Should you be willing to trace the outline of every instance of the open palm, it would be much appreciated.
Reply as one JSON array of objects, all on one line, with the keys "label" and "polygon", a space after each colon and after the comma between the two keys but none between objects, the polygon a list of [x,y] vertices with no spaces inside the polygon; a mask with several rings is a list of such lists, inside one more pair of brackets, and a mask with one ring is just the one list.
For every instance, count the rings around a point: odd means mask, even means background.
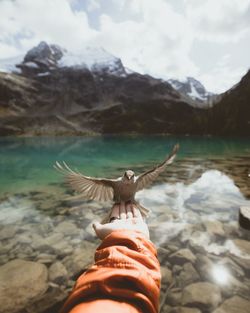
[{"label": "open palm", "polygon": [[101,239],[103,239],[112,232],[116,230],[131,230],[138,231],[145,235],[149,239],[149,232],[147,224],[143,220],[140,210],[131,203],[127,203],[121,202],[120,204],[116,204],[113,206],[111,215],[110,222],[105,224],[101,224],[97,222],[92,225],[95,231],[97,236]]}]

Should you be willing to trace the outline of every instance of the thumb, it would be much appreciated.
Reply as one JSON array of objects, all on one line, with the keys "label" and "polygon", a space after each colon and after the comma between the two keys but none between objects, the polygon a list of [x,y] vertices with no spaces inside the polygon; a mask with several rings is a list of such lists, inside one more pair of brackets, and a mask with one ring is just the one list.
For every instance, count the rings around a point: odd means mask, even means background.
[{"label": "thumb", "polygon": [[92,226],[94,229],[96,233],[97,235],[98,233],[98,232],[102,226],[99,222],[94,222],[92,225]]}]

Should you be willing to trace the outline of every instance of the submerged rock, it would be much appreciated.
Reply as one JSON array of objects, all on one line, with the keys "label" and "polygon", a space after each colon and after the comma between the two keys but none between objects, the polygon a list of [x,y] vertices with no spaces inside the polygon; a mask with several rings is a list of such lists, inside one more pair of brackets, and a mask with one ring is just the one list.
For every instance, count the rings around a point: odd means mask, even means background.
[{"label": "submerged rock", "polygon": [[74,250],[74,252],[70,255],[65,257],[62,261],[63,264],[66,268],[70,277],[72,277],[76,278],[85,270],[86,270],[93,261],[95,249],[96,248],[94,244],[89,243],[84,246],[78,248]]},{"label": "submerged rock", "polygon": [[182,295],[182,305],[187,306],[196,306],[201,307],[207,310],[215,309],[221,301],[222,300],[220,288],[215,285],[207,282],[199,282],[190,285],[184,288]]},{"label": "submerged rock", "polygon": [[240,251],[244,254],[248,256],[250,255],[250,241],[245,240],[241,239],[234,239],[233,242]]},{"label": "submerged rock", "polygon": [[241,207],[239,211],[239,223],[242,228],[250,230],[250,207],[244,207],[246,206],[242,207]]},{"label": "submerged rock", "polygon": [[171,255],[169,257],[170,262],[176,264],[181,265],[187,262],[192,262],[193,264],[196,260],[196,258],[194,254],[188,249],[180,249],[180,250],[175,253],[174,253]]},{"label": "submerged rock", "polygon": [[223,224],[219,221],[207,221],[203,223],[206,228],[206,232],[207,231],[209,235],[213,235],[224,236],[225,234],[225,232],[223,228]]},{"label": "submerged rock", "polygon": [[196,308],[182,307],[175,307],[171,309],[167,312],[170,313],[201,313],[201,311],[200,310]]},{"label": "submerged rock", "polygon": [[200,280],[200,276],[199,275],[191,263],[186,263],[185,265],[184,263],[183,269],[177,277],[176,279],[177,281],[178,287],[183,287],[192,283]]},{"label": "submerged rock", "polygon": [[33,262],[16,259],[0,267],[0,313],[13,313],[17,312],[22,309],[31,301],[34,301],[38,297],[45,293],[48,287],[48,273],[47,269],[45,265]]},{"label": "submerged rock", "polygon": [[52,264],[49,269],[49,280],[56,283],[61,284],[63,284],[67,279],[67,271],[65,267],[62,263],[58,261]]},{"label": "submerged rock", "polygon": [[220,307],[216,309],[213,313],[249,313],[250,305],[250,301],[247,300],[241,297],[236,295],[231,298],[224,301]]},{"label": "submerged rock", "polygon": [[62,233],[66,236],[69,236],[78,235],[80,231],[77,227],[73,222],[63,221],[65,222],[61,222],[55,229],[55,232]]}]

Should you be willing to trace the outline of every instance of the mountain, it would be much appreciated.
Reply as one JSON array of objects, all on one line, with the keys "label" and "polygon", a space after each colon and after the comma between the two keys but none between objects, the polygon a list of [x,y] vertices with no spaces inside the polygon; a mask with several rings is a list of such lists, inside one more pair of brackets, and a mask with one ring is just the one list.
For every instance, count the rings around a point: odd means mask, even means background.
[{"label": "mountain", "polygon": [[212,93],[207,91],[203,85],[199,81],[192,77],[186,77],[185,79],[181,80],[173,79],[169,79],[168,81],[172,86],[175,89],[184,95],[194,100],[191,104],[195,107],[206,108],[210,107],[213,101],[214,101],[215,95]]},{"label": "mountain", "polygon": [[75,54],[71,53],[57,45],[53,44],[50,45],[43,41],[37,46],[28,51],[26,55],[17,57],[18,58],[4,60],[0,61],[0,70],[7,72],[11,72],[20,73],[26,76],[32,77],[49,75],[50,72],[60,68],[68,67],[87,69],[93,72],[101,73],[106,72],[116,75],[126,75],[126,72],[120,59],[113,56],[102,48],[95,47],[87,47],[81,50],[80,54]]},{"label": "mountain", "polygon": [[197,119],[197,110],[191,107],[188,101],[168,83],[160,79],[156,79],[148,75],[142,75],[125,69],[120,59],[113,56],[103,49],[86,48],[78,55],[72,54],[57,45],[49,45],[42,41],[38,46],[27,52],[23,59],[16,67],[20,73],[8,73],[7,71],[0,73],[0,131],[1,135],[16,134],[28,134],[32,135],[53,134],[114,133],[188,133],[196,131],[194,125],[190,125],[190,120]]},{"label": "mountain", "polygon": [[221,97],[220,101],[213,107],[209,113],[209,124],[208,129],[211,134],[232,135],[250,135],[250,69],[239,83],[234,86],[229,91],[224,93]]},{"label": "mountain", "polygon": [[[86,47],[78,54],[73,54],[57,45],[50,45],[42,41],[38,46],[28,51],[22,58],[16,59],[16,64],[11,64],[14,60],[5,60],[0,62],[0,115],[0,135],[47,135],[106,134],[136,133],[149,134],[212,134],[221,135],[234,134],[249,135],[249,74],[237,85],[227,93],[220,95],[220,101],[211,108],[204,109],[199,107],[198,102],[183,92],[179,92],[168,82],[131,71],[124,67],[121,60],[101,48]],[[202,95],[202,89],[198,89],[199,84],[189,79],[189,85]],[[203,89],[203,100],[207,94]]]}]

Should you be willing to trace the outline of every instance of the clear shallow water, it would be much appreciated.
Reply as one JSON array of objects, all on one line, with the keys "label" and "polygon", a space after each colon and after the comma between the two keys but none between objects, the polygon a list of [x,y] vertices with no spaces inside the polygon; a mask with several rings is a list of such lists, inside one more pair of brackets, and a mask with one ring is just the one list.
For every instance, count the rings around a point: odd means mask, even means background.
[{"label": "clear shallow water", "polygon": [[250,154],[250,140],[242,139],[225,139],[177,137],[89,137],[80,138],[78,137],[57,137],[53,138],[38,137],[34,138],[0,138],[0,192],[16,191],[36,186],[46,186],[47,184],[60,181],[60,177],[54,170],[52,166],[57,161],[64,160],[73,167],[77,168],[88,175],[93,175],[112,177],[123,174],[124,169],[128,168],[141,169],[147,168],[160,162],[172,148],[175,143],[179,142],[181,146],[180,152],[178,154],[178,160],[182,160],[193,159],[190,165],[190,170],[195,170],[206,162],[213,158],[217,158],[219,162],[228,158],[248,157]]},{"label": "clear shallow water", "polygon": [[[61,262],[66,269],[67,275],[60,290],[66,294],[70,290],[75,278],[90,261],[98,242],[93,233],[91,225],[93,219],[101,220],[104,210],[108,210],[110,205],[87,201],[79,202],[63,201],[70,192],[63,184],[62,178],[52,167],[55,161],[66,161],[72,168],[76,168],[87,175],[110,177],[119,177],[128,167],[139,173],[148,169],[164,159],[174,144],[178,142],[181,147],[176,160],[157,180],[152,187],[137,194],[137,198],[147,207],[151,208],[152,213],[148,221],[151,231],[151,238],[159,248],[159,256],[163,269],[171,271],[173,288],[165,295],[169,282],[164,282],[169,276],[163,276],[162,299],[162,310],[166,311],[183,303],[183,298],[172,300],[176,293],[182,298],[185,287],[197,282],[207,282],[219,286],[222,294],[220,301],[212,306],[203,303],[190,305],[209,312],[236,294],[249,300],[250,288],[250,250],[249,235],[240,229],[237,224],[238,210],[241,205],[250,205],[250,139],[235,139],[187,137],[71,137],[41,138],[0,138],[0,265],[17,258],[46,264],[49,271],[50,266],[56,262]],[[187,249],[195,257],[186,256]],[[183,256],[182,249],[186,249]],[[88,259],[84,261],[83,255]]]}]

